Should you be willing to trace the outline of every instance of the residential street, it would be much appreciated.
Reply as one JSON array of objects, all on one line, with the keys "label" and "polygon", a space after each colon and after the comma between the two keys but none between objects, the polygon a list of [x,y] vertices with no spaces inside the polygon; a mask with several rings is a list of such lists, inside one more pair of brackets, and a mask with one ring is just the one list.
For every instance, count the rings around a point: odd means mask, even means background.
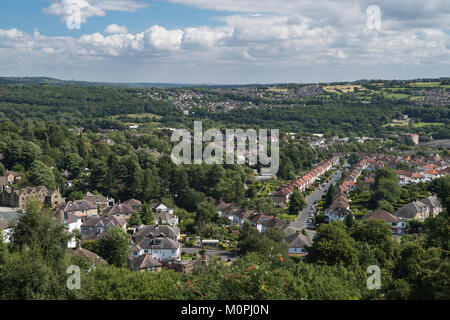
[{"label": "residential street", "polygon": [[19,215],[17,211],[11,208],[7,207],[0,207],[0,228],[5,228],[8,226],[10,222],[17,221]]},{"label": "residential street", "polygon": [[[307,225],[306,221],[310,213],[316,211],[311,209],[311,207],[316,200],[320,200],[323,194],[327,192],[330,185],[332,183],[336,184],[336,179],[341,178],[341,170],[339,170],[329,178],[329,182],[322,185],[321,189],[317,188],[314,192],[305,198],[307,205],[302,211],[299,215],[295,221],[293,221],[285,231],[286,235],[292,234],[298,230],[306,229],[306,225]],[[312,237],[314,237],[316,231],[308,230],[307,231]]]}]

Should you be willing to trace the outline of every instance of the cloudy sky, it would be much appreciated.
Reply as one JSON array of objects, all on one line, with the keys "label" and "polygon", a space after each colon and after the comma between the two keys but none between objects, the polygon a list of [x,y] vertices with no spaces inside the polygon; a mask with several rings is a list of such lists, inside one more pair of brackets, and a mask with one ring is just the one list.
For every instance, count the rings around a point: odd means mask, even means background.
[{"label": "cloudy sky", "polygon": [[[65,79],[118,82],[222,83],[330,82],[363,79],[408,79],[412,78],[450,76],[450,0],[377,0],[127,0],[11,0],[2,2],[0,8],[0,76],[47,76]],[[376,7],[380,13],[378,20]]]}]

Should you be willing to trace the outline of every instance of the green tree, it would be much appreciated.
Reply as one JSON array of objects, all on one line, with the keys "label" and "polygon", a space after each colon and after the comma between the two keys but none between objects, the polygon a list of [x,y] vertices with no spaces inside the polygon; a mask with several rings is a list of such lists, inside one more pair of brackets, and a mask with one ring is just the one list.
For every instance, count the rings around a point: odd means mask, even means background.
[{"label": "green tree", "polygon": [[141,220],[143,224],[148,225],[152,225],[156,222],[154,221],[155,219],[154,214],[150,207],[148,203],[144,202],[141,207],[139,215]]},{"label": "green tree", "polygon": [[101,256],[110,264],[114,265],[118,267],[125,267],[127,263],[127,258],[129,254],[129,238],[125,231],[121,227],[117,226],[108,228],[106,236],[100,240],[100,248]]},{"label": "green tree", "polygon": [[321,225],[318,229],[316,236],[312,245],[308,251],[308,260],[319,264],[336,265],[342,264],[347,267],[356,268],[358,265],[357,249],[356,251],[355,247],[354,239],[347,233],[345,225],[342,222],[338,221],[330,224]]},{"label": "green tree", "polygon": [[29,179],[32,184],[36,186],[45,186],[50,189],[55,189],[56,185],[55,182],[55,178],[51,169],[41,161],[39,160],[35,160],[31,166],[29,173]]},{"label": "green tree", "polygon": [[301,194],[298,190],[294,190],[294,191],[290,198],[289,202],[288,213],[292,215],[298,215],[307,205],[305,200]]}]

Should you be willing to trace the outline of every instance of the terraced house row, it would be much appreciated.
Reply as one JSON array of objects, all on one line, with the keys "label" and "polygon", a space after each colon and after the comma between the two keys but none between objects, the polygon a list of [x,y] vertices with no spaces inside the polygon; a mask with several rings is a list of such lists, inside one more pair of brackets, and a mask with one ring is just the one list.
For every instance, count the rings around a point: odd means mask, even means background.
[{"label": "terraced house row", "polygon": [[285,207],[288,201],[291,194],[296,190],[302,192],[309,188],[315,182],[324,174],[330,170],[339,163],[339,156],[335,156],[330,159],[325,161],[324,161],[308,172],[295,180],[290,184],[284,187],[278,191],[270,195],[278,207]]}]

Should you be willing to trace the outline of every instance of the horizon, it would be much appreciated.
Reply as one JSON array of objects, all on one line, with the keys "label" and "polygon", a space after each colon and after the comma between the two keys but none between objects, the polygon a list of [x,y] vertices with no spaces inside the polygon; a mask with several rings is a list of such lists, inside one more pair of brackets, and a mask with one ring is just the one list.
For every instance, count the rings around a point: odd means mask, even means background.
[{"label": "horizon", "polygon": [[87,83],[97,84],[124,85],[149,85],[156,84],[154,85],[180,86],[188,86],[192,87],[199,86],[267,86],[278,86],[294,84],[295,85],[329,84],[338,83],[354,83],[380,81],[405,81],[410,82],[417,81],[440,80],[450,79],[450,76],[428,77],[397,79],[359,79],[347,81],[334,81],[312,82],[284,82],[262,83],[211,83],[207,82],[201,83],[163,82],[137,82],[99,81],[94,81],[83,79],[68,79],[56,78],[49,76],[0,76],[0,79],[12,78],[13,79],[38,79],[42,78],[64,82]]}]

